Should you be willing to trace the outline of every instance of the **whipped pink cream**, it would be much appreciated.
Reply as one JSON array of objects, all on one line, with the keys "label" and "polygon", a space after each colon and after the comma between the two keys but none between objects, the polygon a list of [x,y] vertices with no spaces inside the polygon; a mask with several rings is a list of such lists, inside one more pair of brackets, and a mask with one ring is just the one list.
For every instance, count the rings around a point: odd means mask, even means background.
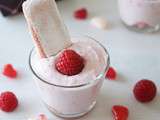
[{"label": "whipped pink cream", "polygon": [[149,27],[148,26],[154,27],[160,24],[160,1],[158,0],[119,0],[119,5],[120,15],[122,19],[127,25],[132,26],[137,26],[139,28]]},{"label": "whipped pink cream", "polygon": [[[39,56],[33,52],[31,56],[31,66],[33,70],[43,81],[36,77],[36,79],[35,80],[40,91],[40,94],[44,102],[51,111],[57,115],[61,116],[62,117],[77,117],[83,115],[89,111],[93,108],[96,102],[96,99],[104,79],[104,73],[109,64],[108,57],[109,57],[105,49],[97,42],[90,38],[86,37],[87,38],[82,38],[76,39],[76,42],[73,42],[72,46],[68,48],[74,50],[82,56],[85,60],[85,66],[82,71],[82,72],[76,75],[72,76],[70,76],[64,75],[58,72],[55,68],[54,62],[55,60],[61,52],[57,55],[49,58],[43,59],[39,58]],[[87,84],[86,85],[78,87],[74,87],[76,86],[83,85],[83,84]],[[69,87],[66,86],[71,86]]]},{"label": "whipped pink cream", "polygon": [[56,85],[67,86],[71,86],[80,85],[88,83],[93,80],[95,80],[100,73],[105,70],[106,60],[106,54],[104,50],[101,46],[97,46],[97,43],[93,41],[78,41],[80,42],[73,43],[73,45],[67,49],[70,49],[75,50],[78,54],[84,58],[85,62],[85,66],[82,71],[78,74],[73,76],[70,76],[64,75],[57,71],[57,70],[55,67],[55,61],[61,52],[55,56],[50,57],[48,58],[44,58],[40,59],[38,55],[33,56],[32,61],[32,66],[33,68],[41,78],[48,82]]}]

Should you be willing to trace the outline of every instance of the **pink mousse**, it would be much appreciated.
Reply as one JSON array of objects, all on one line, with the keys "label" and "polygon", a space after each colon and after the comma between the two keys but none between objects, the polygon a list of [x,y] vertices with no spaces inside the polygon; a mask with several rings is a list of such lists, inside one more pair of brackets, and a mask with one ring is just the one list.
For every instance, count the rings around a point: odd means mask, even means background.
[{"label": "pink mousse", "polygon": [[37,72],[38,75],[46,81],[57,85],[66,86],[72,86],[84,84],[96,79],[96,78],[105,68],[107,63],[106,62],[106,54],[103,48],[95,42],[93,41],[81,41],[83,42],[78,42],[74,43],[71,47],[68,48],[74,50],[79,54],[85,59],[85,66],[82,71],[82,72],[76,75],[72,76],[70,76],[64,75],[57,71],[54,64],[55,64],[55,60],[61,53],[61,51],[58,55],[50,57],[51,58],[44,58],[40,59],[38,56],[38,55],[33,56],[32,61],[33,61],[32,64],[33,69]]},{"label": "pink mousse", "polygon": [[131,26],[136,25],[140,28],[143,28],[148,26],[155,27],[155,26],[160,24],[160,1],[158,0],[119,0],[119,5],[120,15],[122,19],[127,25]]},{"label": "pink mousse", "polygon": [[[78,53],[85,59],[85,66],[82,71],[82,72],[76,75],[72,76],[70,76],[64,75],[58,72],[55,68],[54,62],[60,53],[58,55],[47,58],[40,59],[37,54],[33,54],[31,58],[31,65],[33,69],[39,77],[40,77],[45,81],[55,85],[51,85],[44,82],[36,78],[36,80],[35,78],[37,84],[40,89],[40,93],[44,102],[49,108],[52,111],[58,115],[66,117],[67,115],[67,118],[70,114],[73,118],[74,114],[76,117],[84,114],[92,109],[96,102],[96,99],[104,79],[104,73],[109,63],[108,59],[108,55],[104,48],[98,43],[90,38],[85,37],[87,38],[76,39],[72,46],[68,48],[74,50]],[[87,85],[79,87],[75,87],[75,86],[84,85],[82,84],[87,84]],[[68,86],[73,86],[70,88],[65,88]]]}]

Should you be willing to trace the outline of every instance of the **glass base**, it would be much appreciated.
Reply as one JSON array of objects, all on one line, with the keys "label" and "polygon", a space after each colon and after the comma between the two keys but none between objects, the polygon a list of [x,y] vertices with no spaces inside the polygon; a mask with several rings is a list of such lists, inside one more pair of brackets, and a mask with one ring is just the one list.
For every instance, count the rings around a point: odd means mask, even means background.
[{"label": "glass base", "polygon": [[126,24],[122,21],[123,25],[126,26],[127,29],[140,33],[154,33],[160,30],[160,25],[157,25],[153,27],[151,26],[147,26],[143,28],[139,28],[136,26],[130,26]]},{"label": "glass base", "polygon": [[85,115],[93,109],[96,103],[96,102],[97,101],[93,102],[91,106],[85,111],[80,113],[69,114],[65,114],[57,111],[57,110],[46,104],[45,104],[49,111],[55,115],[62,118],[77,118],[81,117]]}]

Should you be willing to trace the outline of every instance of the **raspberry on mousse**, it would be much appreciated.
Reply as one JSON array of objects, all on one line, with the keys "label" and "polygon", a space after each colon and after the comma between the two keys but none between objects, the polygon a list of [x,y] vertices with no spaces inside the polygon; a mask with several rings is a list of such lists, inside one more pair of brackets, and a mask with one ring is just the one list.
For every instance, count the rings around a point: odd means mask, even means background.
[{"label": "raspberry on mousse", "polygon": [[69,49],[65,50],[60,54],[60,55],[56,61],[55,66],[58,71],[63,74],[66,75],[70,76],[75,75],[79,73],[83,70],[84,66],[84,59],[77,53],[73,50]]}]

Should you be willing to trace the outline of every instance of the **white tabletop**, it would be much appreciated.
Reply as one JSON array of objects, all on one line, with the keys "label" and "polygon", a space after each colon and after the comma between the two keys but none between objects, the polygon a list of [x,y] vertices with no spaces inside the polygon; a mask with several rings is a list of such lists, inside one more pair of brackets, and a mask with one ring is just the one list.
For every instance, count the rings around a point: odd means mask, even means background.
[{"label": "white tabletop", "polygon": [[[159,56],[160,48],[160,33],[152,34],[142,34],[130,31],[125,28],[121,23],[119,17],[116,0],[63,0],[65,1],[58,2],[58,6],[71,35],[88,35],[93,37],[100,41],[108,50],[110,55],[111,61],[111,65],[116,68],[118,72],[118,76],[116,81],[109,81],[105,80],[100,94],[98,98],[98,103],[93,111],[84,117],[80,118],[80,120],[112,120],[111,109],[112,105],[119,104],[128,106],[130,111],[130,115],[129,120],[160,120],[160,93],[150,104],[141,104],[135,100],[132,94],[132,90],[135,82],[143,78],[152,79],[157,85],[160,91],[160,54]],[[0,68],[1,70],[4,64],[9,63],[13,64],[17,69],[19,73],[19,77],[15,80],[10,80],[1,74],[0,77],[0,92],[4,91],[9,90],[14,92],[17,96],[19,100],[19,105],[17,109],[12,113],[8,113],[0,112],[0,120],[24,120],[31,116],[35,116],[41,113],[45,114],[52,120],[57,120],[61,119],[52,115],[45,107],[42,103],[39,96],[30,71],[28,65],[28,59],[29,53],[33,45],[31,38],[28,32],[26,23],[24,17],[21,15],[18,16],[5,18],[0,15]],[[89,24],[89,20],[95,16],[102,16],[106,17],[110,25],[109,29],[105,31],[97,29],[93,27]],[[89,16],[88,20],[84,21],[78,21],[74,19],[72,15],[74,10],[80,7],[86,7],[89,11]]]}]

